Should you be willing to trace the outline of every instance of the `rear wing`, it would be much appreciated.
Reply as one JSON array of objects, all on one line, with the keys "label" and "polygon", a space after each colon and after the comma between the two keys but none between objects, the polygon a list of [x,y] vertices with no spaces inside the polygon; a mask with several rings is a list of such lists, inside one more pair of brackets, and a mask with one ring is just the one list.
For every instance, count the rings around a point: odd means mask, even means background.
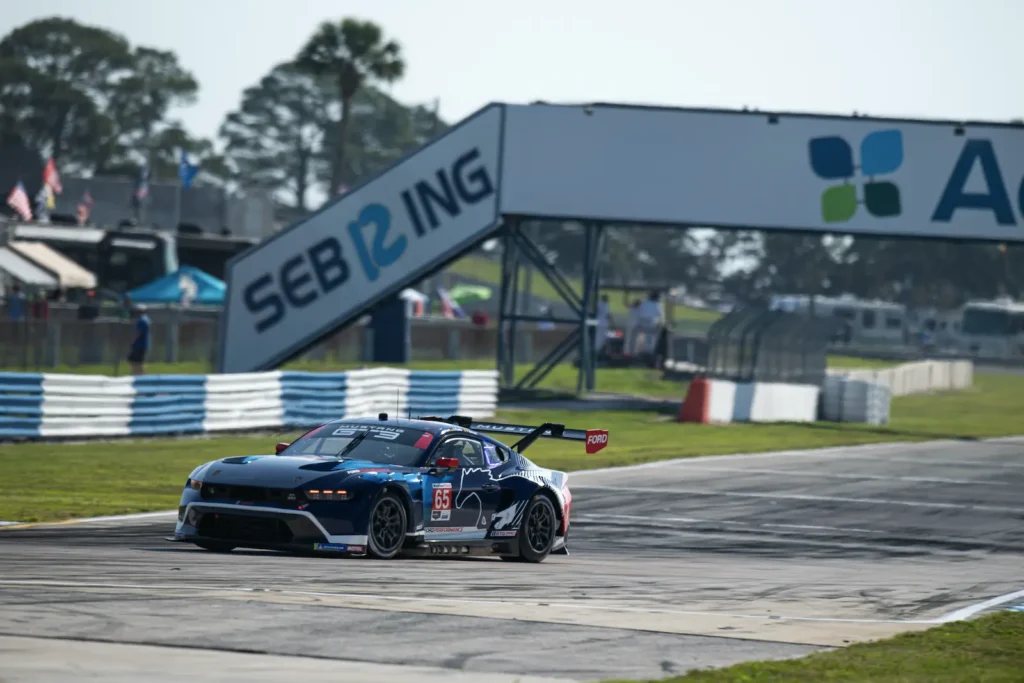
[{"label": "rear wing", "polygon": [[590,455],[601,450],[608,444],[608,430],[596,430],[568,429],[561,423],[544,423],[538,426],[515,425],[490,422],[477,422],[468,417],[455,415],[447,418],[435,417],[423,417],[419,419],[451,423],[470,430],[487,433],[523,435],[522,438],[510,447],[520,454],[539,438],[553,438],[585,442],[586,452]]}]

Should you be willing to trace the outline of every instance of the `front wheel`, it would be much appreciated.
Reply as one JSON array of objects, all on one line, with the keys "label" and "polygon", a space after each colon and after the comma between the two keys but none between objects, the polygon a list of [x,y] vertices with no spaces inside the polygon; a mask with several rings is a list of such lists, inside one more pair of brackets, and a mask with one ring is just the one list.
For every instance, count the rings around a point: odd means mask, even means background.
[{"label": "front wheel", "polygon": [[371,509],[368,528],[368,551],[371,556],[381,559],[390,559],[395,557],[401,549],[405,540],[407,525],[407,517],[404,505],[397,495],[387,492],[378,498]]},{"label": "front wheel", "polygon": [[557,515],[554,507],[549,498],[542,494],[536,494],[529,502],[524,513],[522,526],[518,535],[519,545],[519,560],[534,563],[542,562],[550,553],[556,539],[557,531]]}]

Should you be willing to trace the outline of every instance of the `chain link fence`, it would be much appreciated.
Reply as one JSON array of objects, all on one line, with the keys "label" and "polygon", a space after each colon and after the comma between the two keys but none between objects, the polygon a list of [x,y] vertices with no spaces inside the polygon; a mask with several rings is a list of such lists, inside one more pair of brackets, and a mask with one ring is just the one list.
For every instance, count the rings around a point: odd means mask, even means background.
[{"label": "chain link fence", "polygon": [[825,381],[829,344],[841,330],[841,320],[751,307],[733,311],[716,322],[708,332],[707,343],[706,374],[710,377],[741,382],[778,382],[821,385]]}]

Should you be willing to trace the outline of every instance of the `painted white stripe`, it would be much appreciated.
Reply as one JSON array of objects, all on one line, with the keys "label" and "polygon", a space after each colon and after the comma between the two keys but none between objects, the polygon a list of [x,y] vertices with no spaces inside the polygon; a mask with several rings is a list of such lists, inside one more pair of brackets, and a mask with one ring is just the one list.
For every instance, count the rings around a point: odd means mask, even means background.
[{"label": "painted white stripe", "polygon": [[585,476],[595,474],[617,474],[623,472],[674,467],[691,463],[714,462],[728,462],[737,460],[764,459],[783,457],[817,458],[840,457],[852,457],[856,454],[872,454],[895,450],[908,451],[933,449],[937,447],[955,444],[964,445],[960,442],[942,441],[933,442],[892,442],[810,449],[800,449],[714,455],[706,455],[660,460],[641,464],[580,470],[574,471],[574,476]]},{"label": "painted white stripe", "polygon": [[1024,597],[1024,590],[1020,590],[995,597],[988,600],[953,611],[937,619],[937,623],[945,623],[964,620],[974,616],[986,610]]},{"label": "painted white stripe", "polygon": [[[855,458],[882,458],[895,462],[907,462],[915,464],[959,464],[973,466],[1024,467],[1024,463],[995,463],[981,459],[974,461],[955,461],[940,457],[931,460],[915,459],[900,459],[882,456],[882,452],[896,450],[907,452],[928,451],[944,447],[962,447],[966,444],[962,441],[942,440],[919,442],[890,442],[811,449],[801,449],[715,455],[707,455],[670,459],[632,465],[578,470],[573,472],[574,476],[581,476],[673,467],[690,463],[713,462],[727,462],[738,460],[790,457],[825,458],[832,457]],[[1024,443],[1024,436],[1015,436],[977,440],[970,445],[982,444]]]},{"label": "painted white stripe", "polygon": [[881,530],[813,525],[800,525],[761,523],[731,520],[722,520],[680,517],[666,517],[662,516],[654,517],[638,515],[596,514],[575,514],[572,522],[583,521],[592,521],[597,522],[618,520],[636,522],[664,522],[672,524],[700,524],[741,526],[755,528],[771,528],[826,531],[833,532],[878,534],[897,533]]},{"label": "painted white stripe", "polygon": [[1024,469],[1024,462],[1018,463],[991,460],[982,458],[975,460],[963,460],[946,458],[941,456],[926,458],[907,458],[884,456],[869,454],[850,454],[849,459],[880,460],[888,462],[907,464],[926,465],[930,467],[945,466],[980,468],[987,468],[995,470],[1009,470]]},{"label": "painted white stripe", "polygon": [[813,495],[809,494],[782,494],[751,492],[715,491],[704,489],[686,489],[671,487],[662,488],[588,485],[573,485],[573,491],[586,490],[600,490],[626,492],[663,494],[668,493],[686,495],[712,497],[727,497],[774,500],[795,500],[901,506],[940,509],[973,510],[978,511],[1018,514],[1024,514],[1024,508],[966,504],[910,501],[872,498],[855,498]]},{"label": "painted white stripe", "polygon": [[[640,527],[671,530],[680,535],[691,535],[710,538],[715,537],[727,538],[731,530],[751,532],[778,530],[779,535],[761,533],[756,539],[758,543],[767,543],[824,547],[878,549],[871,539],[832,540],[832,534],[855,534],[879,535],[898,540],[902,543],[942,544],[972,544],[976,547],[995,548],[1017,551],[1022,549],[1022,543],[1007,543],[974,537],[969,538],[932,535],[909,535],[897,530],[889,530],[811,525],[783,524],[673,517],[651,517],[628,515],[602,515],[574,514],[573,523],[582,526],[594,524],[636,529]],[[710,530],[689,530],[685,526],[703,524],[717,528]],[[797,536],[783,534],[787,532],[821,532],[826,535],[803,533]],[[888,552],[893,551],[890,545]]]},{"label": "painted white stripe", "polygon": [[767,474],[830,479],[893,481],[899,481],[917,483],[935,483],[957,485],[1014,486],[1019,484],[1003,481],[956,479],[935,477],[894,476],[851,473],[836,473],[817,471],[768,469],[737,467],[719,467],[697,463],[688,467],[688,470],[758,474]]}]

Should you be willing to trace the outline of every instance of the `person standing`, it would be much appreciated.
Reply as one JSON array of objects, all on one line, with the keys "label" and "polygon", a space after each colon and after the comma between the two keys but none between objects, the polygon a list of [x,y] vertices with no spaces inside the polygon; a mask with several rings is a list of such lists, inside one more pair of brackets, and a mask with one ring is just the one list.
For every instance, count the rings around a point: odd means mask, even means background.
[{"label": "person standing", "polygon": [[135,334],[128,356],[128,360],[131,366],[133,375],[141,375],[145,373],[144,365],[146,356],[151,347],[151,322],[144,305],[138,305],[133,310],[133,315],[136,319]]},{"label": "person standing", "polygon": [[641,305],[640,316],[640,323],[644,339],[644,354],[653,355],[656,350],[660,331],[664,321],[664,314],[658,291],[652,291],[646,301]]},{"label": "person standing", "polygon": [[19,285],[14,284],[7,299],[7,315],[9,319],[19,321],[25,319],[25,296]]}]

